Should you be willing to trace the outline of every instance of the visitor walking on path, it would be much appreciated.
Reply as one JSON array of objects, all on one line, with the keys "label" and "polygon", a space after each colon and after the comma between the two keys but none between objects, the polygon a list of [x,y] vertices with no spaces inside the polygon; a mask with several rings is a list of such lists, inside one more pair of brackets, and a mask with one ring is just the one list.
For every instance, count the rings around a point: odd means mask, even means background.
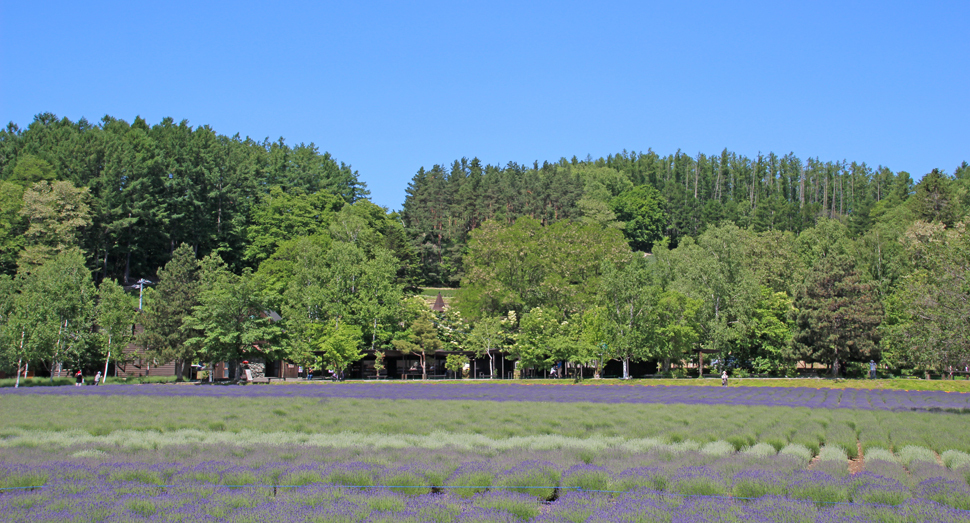
[{"label": "visitor walking on path", "polygon": [[726,370],[723,370],[721,375],[722,387],[723,387],[727,386],[728,382],[728,375]]},{"label": "visitor walking on path", "polygon": [[84,381],[83,375],[81,370],[78,370],[75,375],[76,383],[76,387],[81,387]]}]

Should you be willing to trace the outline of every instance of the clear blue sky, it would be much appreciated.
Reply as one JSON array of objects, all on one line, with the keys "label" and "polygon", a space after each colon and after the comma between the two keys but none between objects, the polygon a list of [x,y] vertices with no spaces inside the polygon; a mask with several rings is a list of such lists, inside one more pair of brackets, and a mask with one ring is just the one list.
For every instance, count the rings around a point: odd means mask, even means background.
[{"label": "clear blue sky", "polygon": [[219,133],[313,143],[358,170],[377,204],[400,209],[406,186],[419,167],[475,156],[494,164],[604,155],[624,150],[715,154],[724,148],[753,157],[758,151],[880,164],[918,177],[936,166],[950,172],[970,155],[970,2],[801,2],[645,2],[641,1],[393,2],[20,2],[0,0],[0,121],[27,126],[38,112],[97,121],[105,114],[131,121],[139,114],[152,125],[167,116],[196,125],[209,124]]}]

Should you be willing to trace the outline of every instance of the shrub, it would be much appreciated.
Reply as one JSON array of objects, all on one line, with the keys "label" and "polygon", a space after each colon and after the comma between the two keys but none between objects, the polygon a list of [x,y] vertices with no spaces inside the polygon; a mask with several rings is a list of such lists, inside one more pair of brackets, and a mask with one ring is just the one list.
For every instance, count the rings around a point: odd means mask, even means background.
[{"label": "shrub", "polygon": [[610,474],[605,468],[591,465],[576,465],[567,470],[563,476],[562,481],[562,485],[563,489],[572,489],[586,491],[602,491],[609,490],[610,484]]}]

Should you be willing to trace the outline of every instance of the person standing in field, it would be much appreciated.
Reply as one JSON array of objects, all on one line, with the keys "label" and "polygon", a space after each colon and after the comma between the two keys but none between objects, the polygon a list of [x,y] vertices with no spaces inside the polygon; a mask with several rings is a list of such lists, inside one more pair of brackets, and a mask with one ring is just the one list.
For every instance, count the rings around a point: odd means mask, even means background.
[{"label": "person standing in field", "polygon": [[876,377],[876,369],[877,367],[874,361],[875,360],[871,360],[869,366],[869,378],[871,379],[875,379]]},{"label": "person standing in field", "polygon": [[726,387],[728,383],[728,375],[726,369],[722,371],[721,379],[722,381],[722,387]]},{"label": "person standing in field", "polygon": [[81,370],[78,370],[75,375],[76,383],[75,387],[79,387],[82,386],[84,379],[83,380],[83,375]]},{"label": "person standing in field", "polygon": [[97,386],[99,385],[102,377],[101,371],[98,371],[95,378],[94,385]]}]

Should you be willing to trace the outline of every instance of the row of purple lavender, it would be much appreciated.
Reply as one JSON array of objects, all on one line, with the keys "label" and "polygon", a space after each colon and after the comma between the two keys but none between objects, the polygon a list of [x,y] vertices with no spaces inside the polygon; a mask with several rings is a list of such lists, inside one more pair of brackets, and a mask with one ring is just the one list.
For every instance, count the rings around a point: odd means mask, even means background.
[{"label": "row of purple lavender", "polygon": [[259,386],[235,386],[119,385],[95,387],[35,387],[15,389],[10,388],[0,389],[0,394],[71,395],[192,396],[234,397],[296,397],[437,400],[623,403],[770,406],[906,411],[951,410],[955,411],[970,410],[970,394],[935,391],[911,391],[864,389],[841,389],[798,387],[694,387],[690,386],[590,385],[585,386],[502,383],[342,383],[338,384],[314,384]]},{"label": "row of purple lavender", "polygon": [[[8,493],[43,486],[35,493],[40,500],[46,492],[67,489],[86,491],[104,486],[117,490],[160,494],[192,485],[199,488],[245,487],[266,496],[314,485],[337,485],[365,490],[384,489],[403,494],[418,495],[442,491],[459,498],[487,491],[526,493],[535,500],[553,500],[566,490],[614,494],[645,489],[681,496],[722,496],[751,499],[773,496],[810,500],[817,503],[870,503],[898,505],[912,498],[934,501],[954,508],[970,510],[970,462],[951,468],[917,458],[907,464],[891,458],[865,461],[865,471],[850,475],[845,461],[818,459],[808,466],[801,456],[736,453],[714,456],[698,452],[673,453],[656,450],[630,458],[625,469],[618,460],[594,464],[579,463],[562,455],[556,461],[530,460],[507,456],[466,461],[438,460],[433,456],[417,456],[392,464],[379,465],[372,462],[341,460],[326,463],[304,462],[271,462],[249,465],[228,461],[201,461],[191,464],[108,461],[81,457],[68,461],[0,465],[0,492]],[[555,454],[546,453],[544,457],[555,459]]]},{"label": "row of purple lavender", "polygon": [[705,496],[679,496],[647,489],[626,492],[615,496],[585,492],[566,491],[552,503],[540,503],[531,495],[505,491],[491,491],[460,498],[449,493],[411,496],[380,490],[356,491],[324,485],[306,486],[272,494],[266,491],[199,484],[186,484],[161,490],[136,483],[102,484],[67,481],[42,491],[0,495],[0,519],[5,521],[64,522],[240,522],[347,523],[351,522],[458,523],[574,523],[583,522],[628,523],[666,522],[674,523],[729,522],[825,522],[970,522],[970,512],[950,507],[927,499],[913,498],[894,504],[866,503],[821,503],[810,500],[770,495],[753,500]]}]

